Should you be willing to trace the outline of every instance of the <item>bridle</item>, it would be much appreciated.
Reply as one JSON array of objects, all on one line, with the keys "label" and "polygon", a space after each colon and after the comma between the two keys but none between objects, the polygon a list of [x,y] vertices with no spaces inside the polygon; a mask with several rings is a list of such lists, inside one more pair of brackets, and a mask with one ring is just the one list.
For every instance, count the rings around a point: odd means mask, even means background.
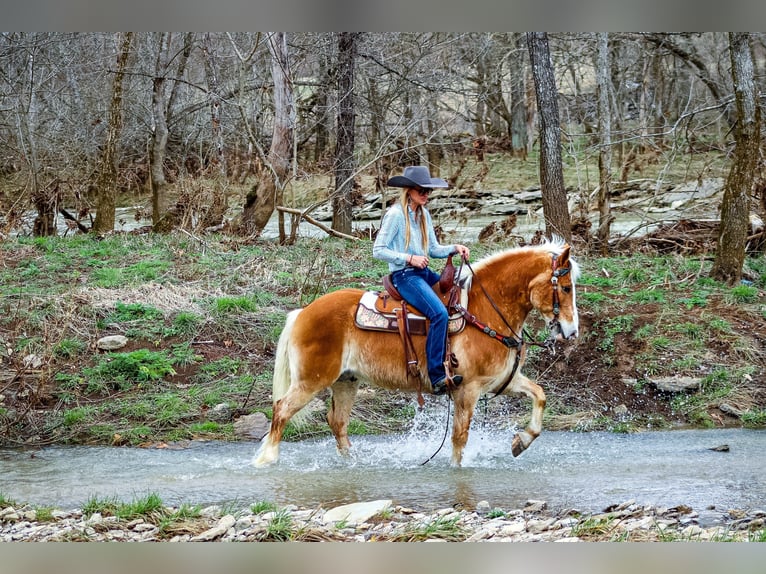
[{"label": "bridle", "polygon": [[552,273],[551,282],[552,286],[553,312],[554,316],[549,325],[552,334],[553,330],[552,327],[560,325],[559,320],[560,308],[558,279],[571,271],[571,267],[558,267],[558,261],[556,256],[552,254]]},{"label": "bridle", "polygon": [[[559,278],[565,275],[571,271],[571,267],[558,267],[558,261],[555,254],[551,254],[551,265],[552,271],[551,284],[552,288],[553,318],[548,324],[549,330],[549,337],[543,342],[534,342],[527,329],[523,328],[521,334],[517,334],[481,282],[470,264],[465,258],[461,257],[461,263],[457,274],[459,278],[464,264],[468,267],[480,288],[494,310],[511,332],[511,335],[502,335],[478,319],[457,301],[451,302],[451,306],[463,316],[468,323],[490,337],[500,342],[508,348],[513,348],[517,349],[513,368],[510,375],[494,394],[493,398],[499,396],[511,382],[518,368],[524,345],[540,346],[546,348],[551,354],[555,354],[555,327],[560,332],[559,316],[560,312],[559,285]],[[525,340],[525,336],[531,340]]]}]

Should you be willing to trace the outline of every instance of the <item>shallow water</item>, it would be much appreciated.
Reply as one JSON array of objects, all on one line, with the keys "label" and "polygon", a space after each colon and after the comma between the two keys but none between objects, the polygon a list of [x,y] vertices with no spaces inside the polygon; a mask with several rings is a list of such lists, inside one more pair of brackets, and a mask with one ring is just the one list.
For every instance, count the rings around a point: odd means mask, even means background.
[{"label": "shallow water", "polygon": [[[529,499],[545,500],[553,509],[574,508],[587,512],[598,512],[610,505],[627,501],[669,507],[685,504],[700,513],[702,522],[712,523],[728,509],[766,509],[766,464],[763,457],[766,431],[738,429],[655,431],[634,434],[545,432],[517,459],[511,455],[512,432],[472,429],[462,469],[449,466],[449,442],[425,465],[421,464],[438,450],[443,434],[443,422],[417,422],[409,434],[354,438],[351,457],[338,457],[332,438],[282,443],[280,462],[262,470],[250,466],[259,443],[196,442],[186,449],[154,449],[95,447],[53,447],[34,450],[0,450],[0,493],[9,499],[67,509],[82,506],[90,497],[132,500],[156,492],[166,504],[250,504],[260,501],[307,506],[325,506],[378,499],[393,499],[394,503],[426,511],[458,504],[471,508],[484,499],[494,507],[509,509],[521,506]],[[716,452],[709,449],[728,443],[730,452]]]}]

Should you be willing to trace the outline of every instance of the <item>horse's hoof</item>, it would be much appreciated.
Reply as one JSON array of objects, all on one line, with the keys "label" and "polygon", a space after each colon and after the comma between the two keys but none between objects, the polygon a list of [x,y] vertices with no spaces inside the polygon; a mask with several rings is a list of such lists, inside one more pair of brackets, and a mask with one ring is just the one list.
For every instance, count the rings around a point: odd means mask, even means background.
[{"label": "horse's hoof", "polygon": [[262,459],[262,457],[257,457],[252,460],[251,465],[256,468],[262,468],[270,465],[274,462],[273,461],[267,460]]},{"label": "horse's hoof", "polygon": [[512,442],[512,453],[513,457],[517,457],[527,448],[523,444],[521,439],[519,435],[516,435]]}]

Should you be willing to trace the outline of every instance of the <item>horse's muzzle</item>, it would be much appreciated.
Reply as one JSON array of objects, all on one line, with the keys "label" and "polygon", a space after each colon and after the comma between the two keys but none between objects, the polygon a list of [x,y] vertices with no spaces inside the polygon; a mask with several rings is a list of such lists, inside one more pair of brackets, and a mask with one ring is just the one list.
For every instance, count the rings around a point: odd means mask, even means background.
[{"label": "horse's muzzle", "polygon": [[562,325],[560,321],[556,318],[555,318],[549,322],[550,335],[557,341],[561,342],[572,339],[577,338],[578,334],[578,331],[576,327],[570,328],[566,328],[569,326]]}]

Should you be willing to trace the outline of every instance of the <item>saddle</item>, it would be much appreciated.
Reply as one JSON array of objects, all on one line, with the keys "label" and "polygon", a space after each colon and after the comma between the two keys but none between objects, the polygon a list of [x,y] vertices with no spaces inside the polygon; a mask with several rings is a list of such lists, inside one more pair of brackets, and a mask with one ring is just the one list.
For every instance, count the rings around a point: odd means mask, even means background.
[{"label": "saddle", "polygon": [[[362,329],[389,332],[399,332],[403,345],[408,376],[416,377],[422,383],[417,356],[411,336],[426,336],[429,322],[422,312],[410,304],[406,303],[394,285],[389,274],[382,278],[384,291],[368,291],[364,293],[359,302],[355,316],[355,325]],[[455,306],[460,297],[460,287],[455,284],[455,270],[451,254],[448,258],[439,280],[434,289],[450,313],[448,324],[448,340],[453,335],[462,331],[467,323],[465,317]],[[448,349],[446,366],[449,375],[450,367],[457,367],[457,359]],[[422,395],[417,400],[422,405]]]}]

